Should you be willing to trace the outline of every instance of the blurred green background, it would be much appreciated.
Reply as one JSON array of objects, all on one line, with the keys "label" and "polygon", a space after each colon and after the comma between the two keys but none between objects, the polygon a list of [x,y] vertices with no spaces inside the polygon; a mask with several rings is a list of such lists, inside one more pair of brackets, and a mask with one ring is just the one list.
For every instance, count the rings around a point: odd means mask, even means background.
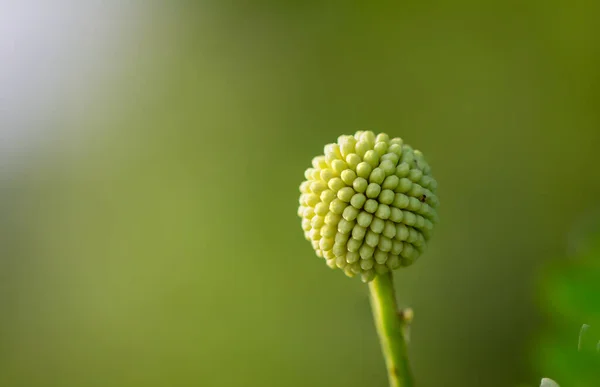
[{"label": "blurred green background", "polygon": [[[142,3],[123,22],[136,27],[112,38],[123,41],[123,48],[103,58],[112,68],[96,85],[77,89],[51,118],[41,117],[35,123],[49,130],[12,173],[2,175],[0,198],[0,387],[158,386],[386,386],[386,375],[371,317],[365,285],[327,268],[304,239],[297,216],[298,186],[311,159],[339,135],[367,129],[398,136],[424,152],[439,183],[440,221],[427,253],[413,266],[396,274],[399,302],[416,310],[410,350],[418,386],[495,386],[538,385],[541,376],[550,376],[537,355],[545,350],[539,337],[562,311],[557,307],[540,312],[538,286],[548,261],[570,261],[570,249],[579,242],[581,218],[600,207],[600,109],[600,26],[597,22],[600,3],[588,1],[394,2],[260,1],[182,1]],[[581,320],[565,326],[575,344]]]}]

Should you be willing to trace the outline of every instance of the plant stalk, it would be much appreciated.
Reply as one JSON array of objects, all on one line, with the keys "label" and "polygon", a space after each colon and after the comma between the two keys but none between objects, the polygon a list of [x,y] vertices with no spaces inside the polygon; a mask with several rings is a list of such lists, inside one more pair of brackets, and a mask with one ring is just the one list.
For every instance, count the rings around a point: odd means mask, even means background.
[{"label": "plant stalk", "polygon": [[370,297],[374,321],[379,338],[387,369],[390,387],[410,387],[414,386],[413,376],[410,370],[407,351],[406,322],[402,318],[397,308],[392,273],[390,272],[385,274],[377,275],[373,281],[369,282]]}]

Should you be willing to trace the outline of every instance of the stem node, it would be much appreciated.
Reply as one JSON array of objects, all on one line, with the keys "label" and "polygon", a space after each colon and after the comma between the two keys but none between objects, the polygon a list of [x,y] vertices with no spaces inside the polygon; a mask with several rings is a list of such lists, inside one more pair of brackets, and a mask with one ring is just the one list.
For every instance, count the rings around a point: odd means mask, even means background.
[{"label": "stem node", "polygon": [[408,335],[407,329],[414,315],[412,309],[409,308],[398,311],[396,301],[392,273],[388,273],[376,276],[374,280],[369,283],[370,297],[373,313],[374,320],[388,371],[388,375],[390,387],[412,387],[414,384],[408,361],[407,347]]}]

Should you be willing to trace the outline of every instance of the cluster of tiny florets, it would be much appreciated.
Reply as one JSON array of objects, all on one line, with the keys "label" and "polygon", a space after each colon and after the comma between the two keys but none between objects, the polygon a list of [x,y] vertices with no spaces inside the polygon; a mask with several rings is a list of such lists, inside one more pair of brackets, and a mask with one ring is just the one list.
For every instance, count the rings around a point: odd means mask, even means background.
[{"label": "cluster of tiny florets", "polygon": [[308,168],[305,173],[306,180],[301,183],[298,214],[302,219],[302,226],[306,239],[310,241],[317,255],[325,259],[331,268],[340,268],[350,277],[360,274],[364,282],[371,281],[376,275],[414,263],[424,250],[438,217],[436,210],[439,203],[436,194],[437,182],[431,175],[431,169],[420,152],[403,143],[401,138],[391,138],[383,133],[376,135],[370,131],[359,131],[353,136],[339,136],[337,143],[325,145],[323,156],[317,156],[312,161],[312,168]]}]

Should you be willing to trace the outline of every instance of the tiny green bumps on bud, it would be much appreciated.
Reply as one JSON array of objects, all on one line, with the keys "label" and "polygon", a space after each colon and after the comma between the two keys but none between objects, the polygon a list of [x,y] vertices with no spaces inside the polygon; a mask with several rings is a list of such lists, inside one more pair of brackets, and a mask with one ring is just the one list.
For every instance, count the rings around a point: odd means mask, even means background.
[{"label": "tiny green bumps on bud", "polygon": [[333,159],[341,159],[342,155],[340,151],[340,145],[336,143],[332,143],[334,144],[329,144],[324,147],[325,158],[329,157]]},{"label": "tiny green bumps on bud", "polygon": [[419,236],[419,234],[416,229],[412,228],[410,229],[409,230],[409,234],[407,239],[407,243],[408,242],[414,245],[419,239],[418,234]]},{"label": "tiny green bumps on bud", "polygon": [[394,270],[400,267],[401,265],[401,261],[399,257],[395,255],[391,255],[393,256],[390,256],[386,263],[389,268],[389,269]]},{"label": "tiny green bumps on bud", "polygon": [[409,175],[410,167],[408,163],[402,162],[396,168],[396,174],[399,178],[403,178]]},{"label": "tiny green bumps on bud", "polygon": [[373,215],[366,212],[362,212],[358,215],[357,219],[357,223],[361,226],[366,228],[367,227],[371,224],[371,222],[373,219]]},{"label": "tiny green bumps on bud", "polygon": [[409,197],[401,193],[397,193],[392,204],[395,208],[402,209],[407,208],[410,202]]},{"label": "tiny green bumps on bud", "polygon": [[379,241],[378,247],[381,251],[385,252],[389,252],[391,250],[392,246],[392,242],[390,239],[383,236],[382,236]]},{"label": "tiny green bumps on bud", "polygon": [[388,267],[384,264],[378,263],[376,263],[374,269],[375,267],[375,272],[380,275],[387,273],[389,271]]},{"label": "tiny green bumps on bud", "polygon": [[378,206],[378,202],[377,201],[372,199],[368,199],[365,203],[364,205],[364,209],[368,212],[371,213],[375,213],[375,210],[376,212]]},{"label": "tiny green bumps on bud", "polygon": [[394,207],[390,207],[390,214],[389,218],[392,222],[396,223],[400,223],[402,221],[403,217],[403,211],[398,208]]},{"label": "tiny green bumps on bud", "polygon": [[395,137],[390,140],[390,144],[396,144],[402,146],[404,143],[402,139],[398,137]]},{"label": "tiny green bumps on bud", "polygon": [[384,155],[383,155],[381,159],[383,163],[383,161],[387,160],[391,161],[393,166],[394,170],[391,171],[390,175],[393,173],[399,160],[399,156],[394,153],[388,153]]},{"label": "tiny green bumps on bud", "polygon": [[374,248],[366,244],[364,244],[360,247],[359,252],[360,256],[362,260],[368,259],[372,257],[374,252]]},{"label": "tiny green bumps on bud", "polygon": [[338,191],[337,196],[341,201],[348,203],[351,199],[355,193],[355,191],[350,187],[344,187]]},{"label": "tiny green bumps on bud", "polygon": [[334,192],[336,192],[338,191],[346,185],[344,183],[340,178],[336,177],[329,180],[328,185],[330,189]]},{"label": "tiny green bumps on bud", "polygon": [[307,207],[303,209],[305,210],[304,211],[302,215],[299,215],[305,219],[310,219],[315,216],[314,209],[315,208]]},{"label": "tiny green bumps on bud", "polygon": [[[421,201],[415,197],[411,197],[410,196],[408,205],[406,208],[410,211],[414,212],[418,212],[421,208]],[[338,196],[339,198],[339,193]]]},{"label": "tiny green bumps on bud", "polygon": [[379,202],[383,204],[389,205],[393,203],[395,196],[394,192],[388,189],[385,189],[380,193],[379,198]]},{"label": "tiny green bumps on bud", "polygon": [[376,263],[381,264],[385,264],[388,258],[388,254],[379,249],[377,249],[374,254],[374,259]]},{"label": "tiny green bumps on bud", "polygon": [[338,226],[338,234],[347,235],[349,234],[354,226],[353,222],[344,218],[339,221]]},{"label": "tiny green bumps on bud", "polygon": [[337,225],[341,218],[341,216],[340,215],[329,212],[325,217],[324,222],[325,220],[325,224],[330,225]]},{"label": "tiny green bumps on bud", "polygon": [[336,236],[337,231],[335,227],[335,226],[325,224],[321,229],[321,234],[323,237],[332,238]]},{"label": "tiny green bumps on bud", "polygon": [[376,135],[375,140],[376,143],[383,143],[388,144],[390,139],[389,137],[390,136],[385,133],[380,133]]},{"label": "tiny green bumps on bud", "polygon": [[416,215],[416,222],[415,227],[419,229],[424,229],[425,227],[425,219],[424,217],[420,215]]},{"label": "tiny green bumps on bud", "polygon": [[335,174],[333,170],[329,169],[325,169],[320,171],[320,179],[321,177],[322,181],[327,182],[331,179],[335,177]]},{"label": "tiny green bumps on bud", "polygon": [[352,206],[347,206],[343,211],[342,216],[345,220],[350,221],[351,221],[355,220],[359,213],[359,209],[356,208]]},{"label": "tiny green bumps on bud", "polygon": [[390,160],[383,160],[380,165],[380,169],[385,173],[385,176],[391,176],[395,171],[395,167],[396,169],[395,163]]},{"label": "tiny green bumps on bud", "polygon": [[424,222],[424,229],[430,231],[433,229],[433,224],[429,219],[425,219]]},{"label": "tiny green bumps on bud", "polygon": [[357,176],[355,172],[354,171],[350,169],[345,169],[341,174],[341,180],[346,184],[349,186],[352,186],[354,181],[355,180]]},{"label": "tiny green bumps on bud", "polygon": [[346,275],[347,276],[351,278],[355,276],[355,274],[351,269],[350,265],[347,265],[343,270]]},{"label": "tiny green bumps on bud", "polygon": [[346,253],[346,247],[344,243],[341,243],[335,242],[332,250],[335,256],[338,257],[344,257],[344,256]]},{"label": "tiny green bumps on bud", "polygon": [[320,196],[321,203],[322,202],[326,204],[330,204],[333,199],[335,199],[336,195],[333,191],[328,189],[328,190],[323,191]]},{"label": "tiny green bumps on bud", "polygon": [[326,203],[322,202],[321,202],[317,204],[314,209],[315,214],[319,216],[323,216],[327,215],[329,211],[329,207]]},{"label": "tiny green bumps on bud", "polygon": [[350,203],[353,207],[357,209],[361,209],[365,203],[367,199],[365,195],[361,193],[355,193],[352,198],[351,197]]},{"label": "tiny green bumps on bud", "polygon": [[419,185],[415,183],[413,183],[408,193],[411,197],[421,197],[424,193],[424,188]]},{"label": "tiny green bumps on bud", "polygon": [[408,226],[414,226],[416,223],[416,219],[417,219],[415,214],[409,211],[403,211],[403,222]]},{"label": "tiny green bumps on bud", "polygon": [[329,210],[335,214],[342,214],[347,205],[346,203],[345,203],[341,200],[336,198],[331,202],[329,206]]},{"label": "tiny green bumps on bud", "polygon": [[376,198],[378,197],[381,191],[381,186],[378,184],[374,183],[370,183],[366,191],[366,196],[371,199]]},{"label": "tiny green bumps on bud", "polygon": [[[313,168],[318,169],[323,169],[327,166],[326,159],[324,156],[315,156],[311,161]],[[312,170],[311,173],[312,175]]]},{"label": "tiny green bumps on bud", "polygon": [[366,232],[366,227],[361,226],[358,224],[356,225],[355,225],[352,231],[352,238],[356,240],[361,241],[364,239]]},{"label": "tiny green bumps on bud", "polygon": [[319,169],[313,169],[311,172],[311,179],[314,180],[318,180],[320,177],[320,173]]},{"label": "tiny green bumps on bud", "polygon": [[408,260],[412,260],[414,259],[414,255],[416,251],[414,247],[409,243],[404,243],[403,249],[400,255],[404,258]]},{"label": "tiny green bumps on bud", "polygon": [[413,169],[409,171],[408,177],[409,179],[416,183],[418,183],[423,175],[422,171],[418,169]]},{"label": "tiny green bumps on bud", "polygon": [[392,255],[399,256],[401,253],[403,249],[403,243],[399,241],[395,240],[392,240],[392,246],[390,252]]},{"label": "tiny green bumps on bud", "polygon": [[304,231],[308,232],[312,228],[311,221],[310,219],[303,219],[302,222],[302,227]]},{"label": "tiny green bumps on bud", "polygon": [[[348,251],[346,254],[346,262],[350,264],[357,262],[360,260],[360,256],[358,252],[357,251],[353,251],[353,252]],[[358,251],[358,248],[357,249]]]},{"label": "tiny green bumps on bud", "polygon": [[379,163],[380,156],[379,155],[375,150],[370,150],[365,153],[364,157],[364,161],[368,163],[371,167],[376,168]]},{"label": "tiny green bumps on bud", "polygon": [[361,246],[362,242],[363,241],[352,238],[348,240],[347,247],[347,248],[349,252],[358,252],[358,251]]},{"label": "tiny green bumps on bud", "polygon": [[309,169],[305,170],[304,175],[305,179],[307,180],[311,180],[312,172],[313,172],[313,168],[307,168]]},{"label": "tiny green bumps on bud", "polygon": [[388,144],[384,142],[377,142],[374,147],[374,151],[379,155],[384,157],[386,150],[387,152]]},{"label": "tiny green bumps on bud", "polygon": [[[317,244],[321,237],[320,232],[318,227],[313,226],[309,233],[310,240],[316,242]],[[313,246],[314,248],[314,245]]]},{"label": "tiny green bumps on bud", "polygon": [[388,148],[388,153],[392,153],[399,157],[397,158],[399,159],[402,155],[402,144],[394,143],[390,142],[390,146]]},{"label": "tiny green bumps on bud", "polygon": [[396,175],[395,174],[393,175],[387,176],[382,185],[383,190],[391,190],[393,191],[397,186],[399,182],[400,178]]},{"label": "tiny green bumps on bud", "polygon": [[314,207],[313,208],[320,202],[320,197],[315,194],[308,194],[305,199],[305,204],[310,207]]},{"label": "tiny green bumps on bud", "polygon": [[386,220],[390,217],[391,211],[389,206],[385,204],[381,203],[378,207],[374,215],[381,219]]},{"label": "tiny green bumps on bud", "polygon": [[311,159],[300,186],[299,208],[297,212],[305,238],[309,241],[317,256],[324,258],[329,267],[342,270],[348,276],[358,276],[365,282],[371,281],[375,276],[413,263],[425,249],[434,225],[438,220],[437,209],[439,201],[436,195],[437,183],[431,174],[431,168],[421,153],[406,144],[399,138],[391,138],[385,133],[376,134],[370,131],[360,131],[352,135],[339,136],[337,142],[324,146],[322,154]]},{"label": "tiny green bumps on bud", "polygon": [[318,216],[318,215],[312,218],[310,223],[311,223],[312,228],[316,229],[320,229],[324,224],[324,217],[322,216]]},{"label": "tiny green bumps on bud", "polygon": [[361,158],[358,154],[354,153],[350,153],[352,154],[347,155],[345,159],[346,162],[350,170],[351,170],[355,171],[357,167],[358,164],[363,161],[362,160]]},{"label": "tiny green bumps on bud", "polygon": [[368,271],[364,271],[361,275],[361,278],[362,282],[367,283],[371,281],[375,278],[376,273],[372,270],[366,270]]},{"label": "tiny green bumps on bud", "polygon": [[[435,192],[437,189],[437,181],[432,179],[432,180],[429,185],[429,187],[431,190]],[[428,173],[430,172],[426,172],[424,173]]]},{"label": "tiny green bumps on bud", "polygon": [[328,259],[327,258],[326,263],[331,269],[335,269],[337,267],[336,264],[336,259]]},{"label": "tiny green bumps on bud", "polygon": [[331,164],[331,167],[335,173],[335,174],[340,175],[343,170],[347,169],[347,165],[344,161],[335,159],[337,160],[333,160]]},{"label": "tiny green bumps on bud", "polygon": [[362,131],[361,136],[361,140],[366,142],[369,143],[370,146],[372,150],[372,148],[375,144],[376,139],[376,135],[371,131]]},{"label": "tiny green bumps on bud", "polygon": [[349,154],[353,152],[355,148],[356,140],[353,136],[347,136],[346,135],[338,137],[338,143],[340,147],[340,151],[343,157],[345,157]]},{"label": "tiny green bumps on bud", "polygon": [[432,179],[430,176],[423,176],[421,179],[420,183],[423,187],[431,189],[431,185]]},{"label": "tiny green bumps on bud", "polygon": [[390,239],[395,237],[396,231],[396,229],[393,221],[386,221],[382,233],[385,237],[390,238]]},{"label": "tiny green bumps on bud", "polygon": [[[348,233],[345,233],[339,232],[335,235],[334,241],[339,244],[344,244],[348,241],[349,237]],[[338,228],[339,230],[339,226],[338,224]],[[351,231],[351,228],[350,229]]]},{"label": "tiny green bumps on bud", "polygon": [[407,178],[401,178],[397,187],[396,186],[395,192],[403,193],[407,193],[412,187],[413,183]]},{"label": "tiny green bumps on bud", "polygon": [[357,175],[365,179],[369,178],[372,169],[371,165],[366,162],[362,162],[357,165],[356,170]]},{"label": "tiny green bumps on bud", "polygon": [[369,184],[365,178],[361,177],[357,177],[353,182],[352,186],[357,193],[364,193],[366,190]]},{"label": "tiny green bumps on bud", "polygon": [[334,243],[333,239],[329,238],[322,238],[320,241],[320,246],[321,250],[329,250],[333,247]]},{"label": "tiny green bumps on bud", "polygon": [[379,186],[382,184],[386,177],[385,171],[381,168],[377,167],[377,168],[373,169],[369,177],[369,179],[370,183],[375,184]]},{"label": "tiny green bumps on bud", "polygon": [[361,260],[360,263],[361,267],[363,271],[367,271],[373,268],[374,264],[375,263],[373,259],[368,259],[364,260]]},{"label": "tiny green bumps on bud", "polygon": [[408,239],[409,233],[409,229],[403,224],[396,224],[396,239],[401,241],[405,241]]},{"label": "tiny green bumps on bud", "polygon": [[323,181],[313,181],[310,186],[310,190],[314,193],[319,194],[323,191],[327,189],[327,183],[326,183]]},{"label": "tiny green bumps on bud", "polygon": [[403,150],[402,162],[409,164],[409,165],[413,163],[414,159],[415,159],[414,152],[410,146],[405,145],[404,144],[402,148]]},{"label": "tiny green bumps on bud", "polygon": [[379,241],[380,235],[376,233],[371,230],[368,230],[366,235],[365,238],[365,243],[370,246],[372,247],[376,247],[378,245]]},{"label": "tiny green bumps on bud", "polygon": [[369,144],[363,141],[358,141],[355,147],[356,153],[361,159],[362,160],[365,154],[369,149]]}]

